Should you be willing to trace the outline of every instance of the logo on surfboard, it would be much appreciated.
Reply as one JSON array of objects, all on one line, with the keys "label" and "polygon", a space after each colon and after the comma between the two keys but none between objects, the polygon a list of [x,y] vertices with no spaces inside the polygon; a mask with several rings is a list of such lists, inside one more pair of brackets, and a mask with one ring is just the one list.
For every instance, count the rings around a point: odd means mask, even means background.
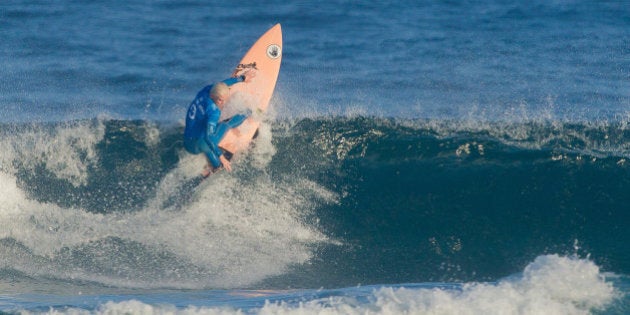
[{"label": "logo on surfboard", "polygon": [[281,54],[281,48],[280,46],[275,44],[272,44],[268,46],[266,52],[268,57],[272,59],[277,59]]}]

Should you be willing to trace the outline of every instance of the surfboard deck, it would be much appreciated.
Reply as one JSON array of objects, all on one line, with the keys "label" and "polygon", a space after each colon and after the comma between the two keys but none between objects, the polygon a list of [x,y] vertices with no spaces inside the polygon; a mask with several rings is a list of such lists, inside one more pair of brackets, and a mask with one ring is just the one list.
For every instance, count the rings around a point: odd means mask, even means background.
[{"label": "surfboard deck", "polygon": [[230,130],[219,143],[219,147],[233,155],[248,148],[260,125],[259,121],[255,117],[267,110],[276,85],[282,58],[282,32],[280,24],[276,24],[261,36],[251,47],[236,67],[232,75],[235,77],[250,69],[255,71],[256,75],[250,82],[234,84],[230,88],[230,101],[227,105],[228,107],[233,100],[242,103],[256,115],[248,117],[237,129],[239,131]]}]

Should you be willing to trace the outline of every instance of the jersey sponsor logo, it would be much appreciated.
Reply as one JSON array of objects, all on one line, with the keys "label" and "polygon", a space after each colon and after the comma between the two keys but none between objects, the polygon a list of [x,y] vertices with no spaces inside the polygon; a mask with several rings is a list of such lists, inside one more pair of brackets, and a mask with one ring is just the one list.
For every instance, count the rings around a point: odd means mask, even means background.
[{"label": "jersey sponsor logo", "polygon": [[191,118],[189,119],[194,120],[196,116],[197,107],[196,104],[192,104],[189,108],[188,113],[188,118]]}]

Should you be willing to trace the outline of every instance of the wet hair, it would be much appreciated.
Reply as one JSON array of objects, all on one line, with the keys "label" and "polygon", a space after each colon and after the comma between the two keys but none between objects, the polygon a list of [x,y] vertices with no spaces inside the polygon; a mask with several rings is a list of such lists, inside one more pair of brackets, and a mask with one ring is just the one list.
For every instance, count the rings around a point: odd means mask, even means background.
[{"label": "wet hair", "polygon": [[218,82],[216,83],[215,83],[210,91],[210,97],[213,98],[220,96],[227,96],[229,93],[229,89],[227,85],[223,82]]}]

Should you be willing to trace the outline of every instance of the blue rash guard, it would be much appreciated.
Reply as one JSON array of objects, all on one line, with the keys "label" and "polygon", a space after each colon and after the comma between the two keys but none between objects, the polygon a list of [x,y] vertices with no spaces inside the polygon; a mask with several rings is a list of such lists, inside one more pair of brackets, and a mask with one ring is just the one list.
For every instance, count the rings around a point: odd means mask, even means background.
[{"label": "blue rash guard", "polygon": [[[187,151],[193,154],[205,153],[213,167],[217,168],[221,166],[219,158],[223,153],[218,144],[229,129],[234,128],[241,124],[247,117],[241,114],[233,116],[229,121],[218,123],[222,112],[209,95],[213,85],[208,85],[198,92],[196,97],[189,106],[186,118],[186,125],[184,133],[184,146]],[[239,82],[243,82],[243,76],[235,78],[230,78],[223,81],[229,86]]]}]

